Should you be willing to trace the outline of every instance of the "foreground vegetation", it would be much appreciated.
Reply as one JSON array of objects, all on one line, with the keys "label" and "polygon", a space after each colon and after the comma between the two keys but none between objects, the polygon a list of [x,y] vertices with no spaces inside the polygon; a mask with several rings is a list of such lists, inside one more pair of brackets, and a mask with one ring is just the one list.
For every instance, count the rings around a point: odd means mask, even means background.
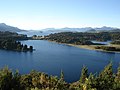
[{"label": "foreground vegetation", "polygon": [[5,31],[7,32],[0,32],[0,49],[8,50],[17,51],[25,51],[23,52],[29,51],[33,51],[33,46],[30,46],[29,49],[27,45],[25,45],[21,44],[21,42],[17,40],[28,40],[28,39],[27,35],[19,34],[11,32]]},{"label": "foreground vegetation", "polygon": [[61,73],[60,78],[59,78],[55,76],[48,76],[47,74],[35,71],[31,71],[29,74],[21,75],[20,74],[18,71],[14,72],[13,72],[9,69],[6,67],[0,70],[0,90],[120,90],[120,67],[119,65],[117,73],[113,73],[112,67],[112,63],[109,63],[98,75],[90,73],[89,75],[88,73],[88,69],[84,66],[81,72],[80,80],[77,81],[72,83],[68,83],[64,81],[64,74],[61,70]]}]

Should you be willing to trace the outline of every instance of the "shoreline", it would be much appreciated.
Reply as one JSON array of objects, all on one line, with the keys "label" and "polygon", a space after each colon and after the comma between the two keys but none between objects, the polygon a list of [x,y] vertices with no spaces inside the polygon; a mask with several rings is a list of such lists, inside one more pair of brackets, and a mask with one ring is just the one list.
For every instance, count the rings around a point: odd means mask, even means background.
[{"label": "shoreline", "polygon": [[[95,49],[95,46],[102,46],[102,45],[81,45],[69,44],[65,44],[67,45],[79,48],[90,50],[98,51],[111,53],[120,53],[120,51],[108,51],[101,49]],[[104,45],[103,46],[107,46],[108,45]]]},{"label": "shoreline", "polygon": [[[120,53],[120,51],[108,51],[101,49],[95,49],[96,46],[107,46],[109,45],[78,45],[72,44],[62,43],[54,41],[47,40],[47,41],[56,43],[61,44],[65,44],[66,45],[75,47],[84,49],[98,51],[102,52],[115,53]],[[112,46],[116,47],[116,45],[109,44],[111,45],[109,46]]]}]

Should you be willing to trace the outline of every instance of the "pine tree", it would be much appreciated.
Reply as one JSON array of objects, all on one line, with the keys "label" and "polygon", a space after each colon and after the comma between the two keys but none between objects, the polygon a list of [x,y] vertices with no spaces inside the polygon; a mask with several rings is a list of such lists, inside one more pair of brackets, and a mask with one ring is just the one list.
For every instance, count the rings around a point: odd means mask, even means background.
[{"label": "pine tree", "polygon": [[27,49],[27,45],[24,45],[22,49],[22,51],[27,51],[28,47]]},{"label": "pine tree", "polygon": [[88,76],[88,71],[87,67],[83,66],[81,73],[80,82],[83,83],[84,83],[86,79]]},{"label": "pine tree", "polygon": [[104,90],[108,89],[108,90],[113,88],[113,82],[114,80],[112,66],[112,62],[110,62],[99,75],[98,79],[99,83],[100,90]]},{"label": "pine tree", "polygon": [[33,46],[31,46],[29,47],[30,51],[33,51]]},{"label": "pine tree", "polygon": [[64,74],[62,70],[61,69],[60,79],[64,80]]},{"label": "pine tree", "polygon": [[12,71],[7,68],[9,67],[6,67],[0,70],[0,90],[12,90],[12,82],[11,84],[12,80]]},{"label": "pine tree", "polygon": [[67,86],[67,84],[64,80],[64,74],[62,70],[61,71],[60,78],[57,83],[56,85],[57,89],[58,90],[66,90]]},{"label": "pine tree", "polygon": [[118,70],[114,80],[115,84],[114,82],[114,89],[116,90],[120,90],[120,63],[118,69]]},{"label": "pine tree", "polygon": [[87,80],[86,78],[85,84],[87,89],[91,89],[89,90],[94,89],[95,90],[96,89],[96,85],[97,83],[95,77],[91,72],[89,76]]}]

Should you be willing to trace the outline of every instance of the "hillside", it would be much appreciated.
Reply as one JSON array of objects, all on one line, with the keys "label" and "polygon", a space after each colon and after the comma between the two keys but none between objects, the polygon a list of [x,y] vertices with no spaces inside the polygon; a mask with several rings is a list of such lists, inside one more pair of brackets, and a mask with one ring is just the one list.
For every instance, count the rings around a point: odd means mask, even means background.
[{"label": "hillside", "polygon": [[5,32],[5,31],[14,32],[19,32],[24,30],[19,29],[19,28],[7,25],[4,23],[0,23],[0,31]]}]

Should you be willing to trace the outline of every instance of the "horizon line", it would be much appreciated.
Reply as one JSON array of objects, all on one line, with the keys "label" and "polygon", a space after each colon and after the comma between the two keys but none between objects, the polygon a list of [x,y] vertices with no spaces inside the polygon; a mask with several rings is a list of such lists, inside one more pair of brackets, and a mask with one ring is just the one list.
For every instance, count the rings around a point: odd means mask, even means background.
[{"label": "horizon line", "polygon": [[[117,27],[113,26],[104,25],[98,26],[89,26],[77,27],[69,27],[71,26],[67,27],[69,26],[61,27],[47,27],[35,29],[26,29],[28,28],[25,29],[18,26],[6,24],[7,23],[0,23],[0,24],[4,24],[8,26],[15,27],[22,30],[38,30],[51,29],[57,29],[70,28],[90,28],[94,29],[97,28],[108,27],[118,29],[120,29],[120,27],[118,27],[116,26]],[[81,26],[82,26],[82,25],[81,24]]]}]

